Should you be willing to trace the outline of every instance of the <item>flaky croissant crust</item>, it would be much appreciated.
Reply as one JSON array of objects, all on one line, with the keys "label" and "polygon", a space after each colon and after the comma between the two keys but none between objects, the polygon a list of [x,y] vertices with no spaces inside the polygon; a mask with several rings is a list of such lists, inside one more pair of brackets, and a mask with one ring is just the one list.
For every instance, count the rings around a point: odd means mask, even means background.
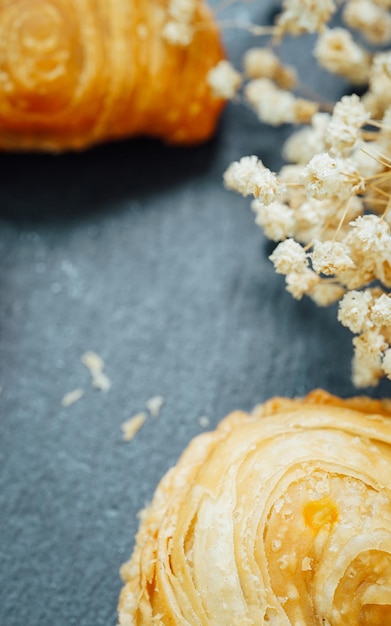
[{"label": "flaky croissant crust", "polygon": [[303,400],[274,399],[256,408],[252,415],[236,412],[227,417],[214,432],[203,434],[193,440],[177,464],[162,480],[150,506],[144,511],[133,557],[121,570],[125,583],[119,602],[120,626],[147,625],[318,626],[391,625],[391,402],[357,398],[344,401],[317,390]]},{"label": "flaky croissant crust", "polygon": [[193,40],[186,46],[173,45],[164,38],[164,29],[170,17],[168,12],[169,0],[0,0],[0,149],[26,149],[53,150],[79,149],[104,140],[135,135],[151,135],[175,143],[195,143],[210,137],[223,103],[213,96],[207,82],[208,72],[224,55],[218,30],[210,12],[202,0],[196,0],[191,25],[194,29]]}]

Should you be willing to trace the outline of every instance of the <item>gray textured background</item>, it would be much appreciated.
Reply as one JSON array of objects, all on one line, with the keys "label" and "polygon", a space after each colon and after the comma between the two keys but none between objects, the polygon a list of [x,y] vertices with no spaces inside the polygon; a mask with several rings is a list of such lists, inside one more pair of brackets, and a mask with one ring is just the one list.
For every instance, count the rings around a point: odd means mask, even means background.
[{"label": "gray textured background", "polygon": [[[252,113],[237,105],[227,108],[216,137],[208,145],[188,150],[165,147],[154,141],[135,140],[99,147],[86,153],[62,156],[0,155],[0,383],[3,389],[0,399],[1,424],[0,435],[0,624],[7,626],[114,626],[120,582],[117,569],[130,555],[137,525],[136,512],[147,502],[163,472],[172,465],[191,437],[202,431],[198,418],[208,415],[212,426],[233,408],[249,409],[272,395],[302,395],[317,385],[344,396],[355,392],[350,383],[351,335],[336,322],[336,309],[319,310],[307,299],[297,303],[284,291],[283,278],[276,276],[267,257],[272,249],[253,222],[249,202],[223,189],[222,172],[232,160],[254,153],[273,169],[280,167],[279,150],[287,129],[276,131],[260,125]],[[145,401],[159,393],[167,400],[157,421],[149,420],[131,443],[122,442],[121,423],[145,407]],[[89,374],[79,359],[89,348],[102,355],[113,387],[107,395],[91,389]],[[229,29],[224,33],[231,56],[237,60],[249,36]],[[270,2],[263,2],[261,10],[247,4],[235,9],[237,19],[246,19],[251,9],[263,21],[270,19]],[[63,394],[77,387],[85,387],[85,397],[67,410],[60,403]],[[310,57],[292,42],[285,52],[307,71]],[[325,93],[342,87],[326,75],[311,81]],[[390,395],[390,383],[383,383],[372,395]]]}]

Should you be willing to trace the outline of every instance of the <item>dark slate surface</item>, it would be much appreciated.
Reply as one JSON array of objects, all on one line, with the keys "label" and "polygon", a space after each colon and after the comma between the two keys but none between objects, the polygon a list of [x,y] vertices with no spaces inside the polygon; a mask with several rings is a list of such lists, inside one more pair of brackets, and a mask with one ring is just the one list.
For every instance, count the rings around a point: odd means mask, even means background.
[{"label": "dark slate surface", "polygon": [[[198,418],[208,415],[212,426],[233,408],[247,409],[274,395],[298,395],[320,386],[344,396],[355,393],[350,381],[351,335],[336,322],[336,309],[320,310],[307,300],[296,302],[284,291],[282,278],[275,275],[267,256],[272,249],[254,225],[248,201],[226,191],[221,184],[222,172],[232,160],[255,152],[273,169],[280,167],[279,151],[286,129],[277,131],[261,126],[243,106],[229,106],[215,138],[209,145],[186,150],[165,147],[154,141],[137,140],[99,147],[86,153],[62,156],[0,155],[0,383],[2,387],[0,443],[0,624],[7,626],[115,626],[116,604],[121,584],[117,569],[130,555],[137,525],[136,512],[147,502],[163,472],[172,465],[191,437],[202,431]],[[131,443],[122,442],[121,423],[145,407],[145,401],[159,393],[167,399],[158,421],[150,419]],[[89,374],[79,359],[90,348],[103,356],[113,388],[106,395],[91,388]],[[234,58],[248,42],[246,35],[226,31],[227,44]],[[85,397],[66,410],[60,403],[63,394],[77,387],[85,387]],[[390,383],[383,383],[372,395],[390,395]],[[331,90],[329,77],[317,77],[318,86]],[[244,4],[237,15],[244,20],[250,8]],[[301,54],[292,43],[287,56]],[[268,17],[266,1],[260,19]]]}]

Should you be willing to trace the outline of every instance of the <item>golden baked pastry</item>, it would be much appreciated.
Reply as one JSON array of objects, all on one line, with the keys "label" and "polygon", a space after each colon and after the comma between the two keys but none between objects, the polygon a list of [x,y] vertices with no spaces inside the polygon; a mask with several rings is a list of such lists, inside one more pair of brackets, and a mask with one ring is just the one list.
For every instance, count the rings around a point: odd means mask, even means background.
[{"label": "golden baked pastry", "polygon": [[235,412],[222,421],[216,431],[203,434],[193,440],[177,464],[162,480],[151,504],[143,513],[133,557],[121,570],[125,583],[119,602],[119,622],[121,626],[141,625],[220,626],[389,626],[391,621],[391,402],[359,398],[344,401],[316,390],[303,400],[273,399],[250,414]]},{"label": "golden baked pastry", "polygon": [[[207,82],[207,74],[224,56],[218,29],[208,8],[201,0],[0,0],[0,149],[17,150],[50,150],[81,149],[104,140],[137,135],[151,135],[173,143],[190,144],[202,141],[212,134],[223,102],[213,96]],[[183,31],[190,41],[175,43],[175,25],[183,38]]]}]

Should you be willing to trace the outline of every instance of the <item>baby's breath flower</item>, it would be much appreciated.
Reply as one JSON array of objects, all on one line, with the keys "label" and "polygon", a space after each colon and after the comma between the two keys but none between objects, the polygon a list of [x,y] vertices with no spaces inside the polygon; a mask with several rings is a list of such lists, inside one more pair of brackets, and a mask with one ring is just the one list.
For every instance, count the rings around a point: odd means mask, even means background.
[{"label": "baby's breath flower", "polygon": [[371,291],[367,289],[368,290],[358,291],[353,290],[346,293],[339,304],[338,319],[342,324],[350,329],[354,333],[360,333],[367,327],[369,320],[370,307],[372,306],[373,298]]},{"label": "baby's breath flower", "polygon": [[262,203],[257,200],[253,200],[251,206],[256,215],[255,223],[262,227],[265,234],[270,240],[278,242],[294,235],[295,223],[294,211],[286,204],[277,201],[267,205]]},{"label": "baby's breath flower", "polygon": [[382,365],[382,353],[388,347],[382,335],[376,330],[368,330],[358,336],[353,338],[354,353],[353,364],[353,382],[358,387],[375,386],[383,374]]},{"label": "baby's breath flower", "polygon": [[364,180],[355,169],[353,163],[345,159],[334,159],[326,152],[314,156],[308,164],[303,170],[300,177],[300,182],[305,186],[308,196],[320,199],[336,197],[342,200],[347,198],[354,193],[358,193],[364,190]]},{"label": "baby's breath flower", "polygon": [[279,171],[278,176],[279,180],[287,185],[285,191],[284,199],[295,212],[307,199],[304,187],[297,184],[301,172],[304,167],[300,165],[286,165]]},{"label": "baby's breath flower", "polygon": [[319,104],[302,98],[297,98],[295,102],[294,109],[294,123],[299,124],[308,124],[312,119],[314,115],[318,112],[319,108]]},{"label": "baby's breath flower", "polygon": [[163,29],[163,38],[170,44],[175,46],[184,47],[188,46],[192,41],[194,34],[193,22],[196,9],[196,0],[170,0],[167,10],[170,19],[168,20]]},{"label": "baby's breath flower", "polygon": [[250,78],[261,78],[261,77],[273,79],[280,64],[279,59],[274,52],[270,49],[262,47],[255,47],[247,50],[244,55],[243,62],[245,74]]},{"label": "baby's breath flower", "polygon": [[296,223],[296,229],[295,238],[300,242],[306,244],[311,242],[316,238],[320,238],[327,220],[328,206],[330,204],[323,201],[316,200],[315,198],[306,198],[295,211]]},{"label": "baby's breath flower", "polygon": [[369,77],[371,65],[371,55],[363,48],[354,41],[350,32],[343,28],[328,29],[320,35],[314,49],[314,54],[318,62],[322,67],[331,72],[342,76],[350,81],[354,84],[363,84],[367,83]]},{"label": "baby's breath flower", "polygon": [[326,130],[327,143],[332,154],[338,156],[348,156],[361,138],[360,128],[368,122],[370,115],[356,94],[349,96],[345,96],[335,105],[332,116]]},{"label": "baby's breath flower", "polygon": [[253,108],[261,121],[276,126],[286,123],[293,123],[294,119],[295,96],[291,93],[277,88],[275,84],[270,79],[264,78],[260,78],[249,81],[244,90],[244,94],[247,100]]},{"label": "baby's breath flower", "polygon": [[[253,194],[252,208],[256,215],[256,221],[269,239],[279,243],[270,257],[277,273],[285,275],[286,288],[297,300],[307,294],[318,306],[326,306],[339,301],[338,320],[354,334],[353,383],[358,386],[376,385],[381,376],[391,376],[391,50],[371,52],[355,41],[351,32],[344,28],[326,28],[327,23],[342,0],[282,0],[282,11],[276,21],[276,41],[284,34],[319,32],[314,52],[320,66],[356,84],[370,86],[361,98],[356,94],[345,96],[335,104],[332,114],[319,112],[320,105],[292,94],[294,86],[299,91],[295,72],[282,64],[271,48],[251,48],[244,57],[244,71],[248,81],[242,93],[262,122],[276,126],[287,123],[306,124],[286,141],[282,155],[291,165],[284,166],[277,177],[252,155],[230,165],[224,175],[225,185],[245,196]],[[391,0],[345,0],[342,18],[352,28],[360,31],[369,42],[382,43],[391,39]],[[233,97],[240,85],[240,77],[233,89],[229,78],[222,74],[213,80],[221,85],[215,89],[220,97]],[[185,3],[195,0],[176,0]]]},{"label": "baby's breath flower", "polygon": [[285,143],[283,149],[283,157],[288,161],[292,163],[299,163],[306,164],[314,156],[319,153],[324,152],[326,148],[325,143],[325,132],[330,119],[330,114],[318,112],[313,115],[312,120],[312,125],[309,127],[305,127],[291,134]]},{"label": "baby's breath flower", "polygon": [[194,31],[193,27],[189,24],[178,22],[174,20],[169,20],[165,25],[162,32],[162,35],[166,42],[172,45],[180,47],[184,47],[188,46],[191,42],[193,38]]},{"label": "baby's breath flower", "polygon": [[170,0],[168,8],[168,11],[171,17],[178,22],[187,23],[191,23],[194,17],[195,12],[196,8],[196,0]]},{"label": "baby's breath flower", "polygon": [[[391,78],[391,52],[389,51],[376,54],[373,65],[372,69],[375,74],[378,72],[390,78]],[[371,73],[371,81],[372,79],[372,71]]]},{"label": "baby's breath flower", "polygon": [[391,18],[388,12],[383,8],[370,0],[353,0],[346,4],[343,14],[343,18],[347,25],[354,29],[358,29],[365,38],[370,42],[374,44],[385,44],[391,39]]},{"label": "baby's breath flower", "polygon": [[340,272],[338,278],[339,282],[345,287],[349,290],[358,290],[363,288],[367,285],[374,280],[374,275],[372,270],[362,266],[356,264],[359,259],[355,259],[356,265],[355,269],[344,272]]},{"label": "baby's breath flower", "polygon": [[356,196],[352,196],[346,201],[337,201],[333,198],[320,201],[311,200],[318,203],[318,212],[321,229],[319,227],[320,236],[312,236],[323,241],[332,240],[344,241],[350,230],[350,222],[363,212],[363,201],[361,197]]},{"label": "baby's breath flower", "polygon": [[215,96],[229,100],[234,98],[242,83],[242,78],[240,73],[235,70],[230,62],[226,60],[221,60],[217,65],[209,71],[207,78],[209,84]]},{"label": "baby's breath flower", "polygon": [[[364,177],[370,177],[380,173],[384,170],[384,165],[374,155],[378,152],[382,152],[382,147],[376,142],[372,142],[371,145],[366,145],[364,141],[354,148],[351,157],[351,159],[360,175]],[[379,135],[380,137],[381,132],[380,130]]]},{"label": "baby's breath flower", "polygon": [[276,175],[263,165],[262,161],[253,155],[248,157],[242,157],[239,162],[233,162],[228,168],[224,174],[224,180],[225,186],[229,189],[237,191],[244,196],[252,195],[266,205],[272,203],[280,196],[282,196],[285,190],[285,186],[277,179]]},{"label": "baby's breath flower", "polygon": [[371,309],[371,320],[374,324],[374,325],[379,327],[384,326],[391,326],[391,295],[383,293],[380,297],[376,299]]},{"label": "baby's breath flower", "polygon": [[280,243],[269,257],[274,265],[276,272],[285,275],[292,272],[301,273],[308,267],[308,261],[306,253],[303,247],[293,239],[287,239]]},{"label": "baby's breath flower", "polygon": [[386,287],[391,287],[391,245],[390,224],[376,215],[365,215],[359,217],[351,223],[351,228],[344,239],[345,243],[349,246],[352,252],[352,257],[359,269],[359,273],[366,274],[366,282],[378,280]]},{"label": "baby's breath flower", "polygon": [[319,306],[326,307],[336,302],[342,298],[346,290],[341,286],[337,284],[322,281],[314,287],[309,295],[312,300]]},{"label": "baby's breath flower", "polygon": [[350,228],[349,222],[357,217],[363,210],[363,206],[361,198],[354,196],[349,198],[348,202],[340,202],[335,200],[335,198],[327,198],[322,200],[318,200],[312,197],[304,196],[304,187],[293,187],[289,186],[287,196],[289,204],[294,210],[294,214],[296,222],[295,229],[295,239],[301,243],[307,244],[316,239],[324,241],[335,238],[337,228],[340,241],[346,236]]},{"label": "baby's breath flower", "polygon": [[290,33],[295,35],[306,32],[310,33],[319,32],[323,29],[325,25],[336,10],[335,4],[333,0],[283,0],[283,10],[278,18],[277,23],[281,33]]},{"label": "baby's breath flower", "polygon": [[296,73],[294,69],[283,65],[280,60],[273,51],[267,48],[256,47],[247,50],[243,58],[243,62],[245,74],[251,79],[262,78],[267,78],[274,81],[284,89],[292,89],[296,82]]},{"label": "baby's breath flower", "polygon": [[313,247],[313,250],[311,254],[312,266],[315,271],[319,274],[323,274],[327,276],[337,275],[341,272],[355,268],[355,265],[350,256],[350,250],[344,243],[333,241],[328,241],[322,242],[315,239]]},{"label": "baby's breath flower", "polygon": [[369,89],[364,95],[362,99],[366,107],[371,113],[373,117],[381,117],[390,105],[391,79],[391,52],[383,52],[375,55],[370,69],[369,80]]},{"label": "baby's breath flower", "polygon": [[286,183],[297,183],[299,177],[303,169],[303,165],[293,164],[289,164],[283,166],[279,172],[279,178]]},{"label": "baby's breath flower", "polygon": [[296,98],[293,94],[277,87],[269,78],[258,78],[248,82],[244,90],[245,97],[256,113],[259,119],[264,122],[274,126],[278,126],[287,123],[308,123],[313,115],[319,108],[319,104]]},{"label": "baby's breath flower", "polygon": [[295,271],[289,272],[286,276],[286,289],[294,298],[299,300],[305,295],[311,293],[314,288],[318,285],[321,280],[317,274],[308,268],[301,271]]},{"label": "baby's breath flower", "polygon": [[351,223],[352,228],[346,238],[345,243],[354,251],[360,254],[374,253],[389,258],[391,248],[390,225],[376,215],[359,216],[359,217]]}]

